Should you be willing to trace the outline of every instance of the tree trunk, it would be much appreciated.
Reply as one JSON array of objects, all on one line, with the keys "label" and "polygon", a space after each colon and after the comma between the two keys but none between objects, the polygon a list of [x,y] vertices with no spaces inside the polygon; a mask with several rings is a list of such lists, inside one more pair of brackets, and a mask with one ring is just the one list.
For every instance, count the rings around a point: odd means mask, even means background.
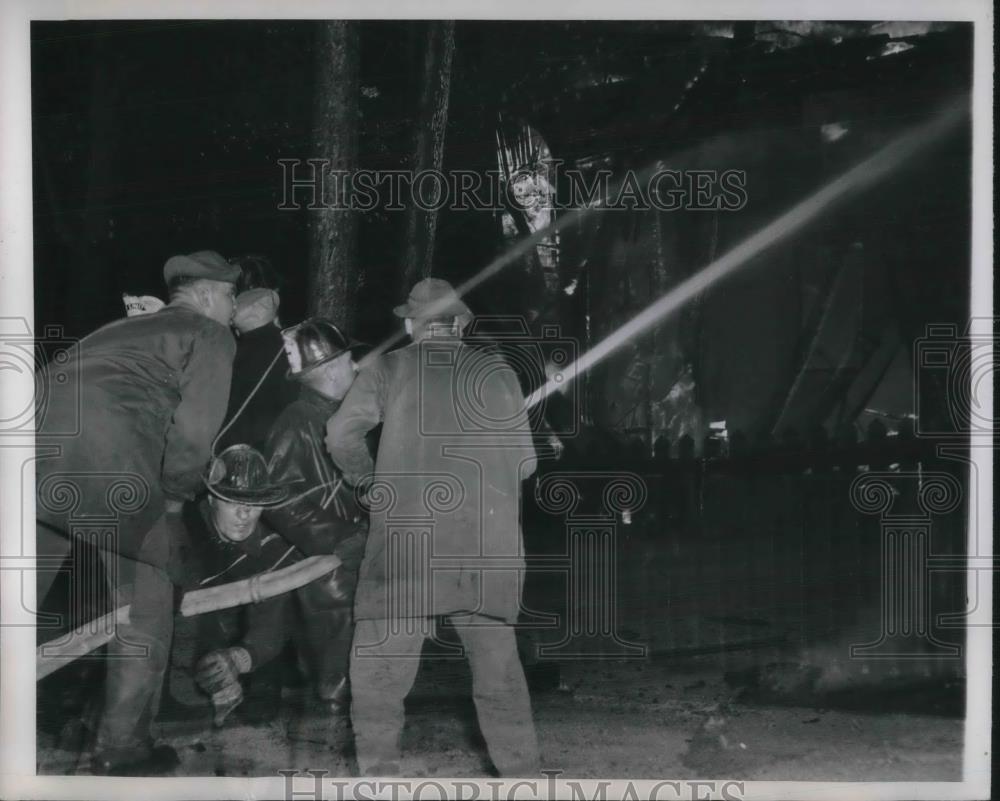
[{"label": "tree trunk", "polygon": [[348,197],[342,177],[335,178],[334,173],[353,174],[357,166],[358,95],[359,91],[359,48],[358,23],[351,21],[320,22],[316,46],[316,88],[314,116],[314,158],[325,160],[324,204],[310,212],[311,239],[309,277],[310,313],[323,316],[348,329],[353,326],[361,275],[357,252],[357,217],[347,206]]},{"label": "tree trunk", "polygon": [[[416,118],[413,168],[416,175],[430,170],[442,171],[444,144],[448,113],[452,66],[455,43],[454,21],[427,22],[421,84],[420,103]],[[420,208],[415,202],[407,212],[404,246],[402,295],[406,295],[414,283],[431,275],[434,252],[437,212],[436,208]],[[423,194],[429,201],[439,184],[429,179],[423,183]]]},{"label": "tree trunk", "polygon": [[[671,364],[674,356],[670,325],[662,322],[650,332],[649,365],[646,375],[646,417],[649,430],[649,445],[652,453],[655,449],[657,440],[664,432],[663,414],[658,414],[659,403],[669,386],[663,386],[664,381],[658,379]],[[669,263],[664,241],[662,212],[653,209],[644,215],[651,223],[655,257],[650,261],[649,274],[650,302],[654,302],[667,293],[671,287],[671,270],[675,266]],[[665,459],[666,455],[657,453],[658,457]]]}]

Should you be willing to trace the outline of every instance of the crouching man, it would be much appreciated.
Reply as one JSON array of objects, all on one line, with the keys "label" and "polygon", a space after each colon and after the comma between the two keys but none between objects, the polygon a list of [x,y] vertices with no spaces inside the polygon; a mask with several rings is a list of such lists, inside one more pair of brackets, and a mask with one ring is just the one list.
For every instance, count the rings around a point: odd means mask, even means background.
[{"label": "crouching man", "polygon": [[[210,493],[199,502],[185,506],[185,525],[195,546],[188,561],[188,589],[206,588],[240,581],[259,574],[287,567],[302,559],[302,553],[263,523],[262,512],[286,501],[291,488],[274,483],[262,454],[245,444],[237,444],[226,449],[214,462],[206,482]],[[288,638],[294,612],[294,594],[288,593],[245,606],[225,609],[197,616],[200,656],[196,663],[194,680],[212,699],[215,725],[221,725],[243,699],[241,676],[264,666],[280,654]],[[319,596],[330,591],[338,592],[329,575],[311,583],[312,592]]]},{"label": "crouching man", "polygon": [[343,562],[323,588],[309,585],[296,592],[301,619],[297,622],[302,635],[299,644],[316,683],[316,692],[332,713],[348,712],[348,661],[353,632],[352,609],[359,565],[363,556],[367,532],[367,520],[324,447],[326,423],[352,385],[356,372],[355,358],[364,346],[348,338],[331,322],[316,317],[282,332],[289,364],[288,378],[299,384],[299,399],[288,405],[271,427],[266,446],[273,481],[295,485],[295,496],[280,506],[266,511],[265,518],[270,526],[307,556],[334,554]]}]

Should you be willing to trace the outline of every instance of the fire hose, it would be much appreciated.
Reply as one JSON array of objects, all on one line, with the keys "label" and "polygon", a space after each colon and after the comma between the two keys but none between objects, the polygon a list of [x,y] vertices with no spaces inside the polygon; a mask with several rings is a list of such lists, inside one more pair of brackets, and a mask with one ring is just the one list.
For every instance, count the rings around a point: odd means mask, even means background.
[{"label": "fire hose", "polygon": [[[180,607],[181,616],[188,617],[259,602],[300,588],[330,573],[342,564],[335,554],[309,557],[288,567],[255,575],[250,578],[214,587],[190,591],[184,594]],[[116,626],[129,624],[130,605],[123,605],[114,611],[86,623],[57,642],[43,644],[37,648],[36,680],[40,680],[72,661],[85,655],[108,643],[115,636]]]}]

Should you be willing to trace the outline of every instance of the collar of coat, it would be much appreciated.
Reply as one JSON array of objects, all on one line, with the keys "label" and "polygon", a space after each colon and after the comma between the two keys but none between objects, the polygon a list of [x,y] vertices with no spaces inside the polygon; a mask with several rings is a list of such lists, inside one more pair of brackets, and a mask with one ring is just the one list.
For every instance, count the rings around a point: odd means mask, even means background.
[{"label": "collar of coat", "polygon": [[161,314],[181,311],[197,315],[215,324],[224,327],[228,332],[233,330],[227,325],[225,325],[204,314],[199,308],[186,298],[182,297],[177,297],[171,301],[159,311],[155,314]]},{"label": "collar of coat", "polygon": [[322,411],[328,417],[333,415],[341,405],[342,401],[332,399],[309,386],[303,383],[300,389],[299,400]]},{"label": "collar of coat", "polygon": [[280,331],[272,322],[270,322],[248,331],[239,333],[237,338],[239,342],[283,342]]}]

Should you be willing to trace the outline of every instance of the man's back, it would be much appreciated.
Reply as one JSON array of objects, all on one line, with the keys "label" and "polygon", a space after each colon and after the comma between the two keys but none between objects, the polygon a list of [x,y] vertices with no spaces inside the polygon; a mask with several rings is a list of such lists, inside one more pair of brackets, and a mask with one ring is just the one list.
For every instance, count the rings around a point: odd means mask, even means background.
[{"label": "man's back", "polygon": [[488,461],[488,468],[503,470],[520,468],[524,478],[533,473],[535,464],[524,400],[514,372],[499,353],[468,347],[455,337],[427,340],[387,354],[380,368],[385,384],[384,426],[378,454],[378,472],[411,468],[433,470],[440,466],[442,456],[451,449],[473,449]]},{"label": "man's back", "polygon": [[[356,607],[357,617],[385,615],[387,582],[401,581],[430,604],[412,608],[408,616],[438,615],[482,607],[483,613],[510,620],[516,618],[518,602],[518,572],[524,561],[519,521],[520,482],[535,470],[535,455],[521,391],[512,370],[498,354],[469,348],[456,338],[429,339],[383,356],[359,376],[330,426],[328,442],[335,457],[357,468],[363,463],[360,434],[380,419],[383,423],[373,484],[368,496],[372,502],[371,526]],[[426,587],[426,566],[395,564],[396,555],[410,548],[422,548],[427,559],[441,557],[448,567],[432,565],[433,589]],[[395,542],[412,536],[413,521],[426,520],[428,541]]]},{"label": "man's back", "polygon": [[[129,528],[148,528],[160,513],[164,496],[188,497],[200,487],[200,476],[210,456],[211,444],[224,416],[235,344],[228,328],[189,309],[172,305],[156,313],[115,321],[86,337],[72,349],[63,382],[47,381],[44,367],[39,377],[44,383],[44,406],[37,417],[39,458],[36,463],[39,496],[38,517],[56,528],[66,530],[67,518],[121,511],[122,533],[131,540]],[[44,479],[55,474],[68,474],[78,485],[81,496],[75,509],[64,509],[50,497],[53,489]],[[108,510],[107,490],[123,476],[135,489],[135,504],[126,502],[126,510]],[[55,436],[78,427],[77,436]]]},{"label": "man's back", "polygon": [[[55,427],[57,413],[66,410],[78,391],[84,400],[96,402],[105,397],[107,404],[94,405],[84,404],[81,418],[126,412],[142,411],[176,402],[180,394],[180,378],[195,342],[206,339],[223,347],[232,337],[228,330],[211,320],[183,307],[167,307],[156,313],[117,320],[84,337],[73,350],[69,366],[77,366],[66,385],[51,385],[46,387],[50,400],[49,411],[37,422],[39,437]],[[80,433],[84,438],[97,435],[82,424]]]},{"label": "man's back", "polygon": [[219,447],[223,449],[234,444],[245,443],[261,449],[264,445],[271,425],[286,406],[295,400],[298,387],[286,377],[289,365],[283,350],[283,341],[277,326],[268,324],[240,335],[233,364],[233,378],[226,420],[232,422],[220,439]]}]

